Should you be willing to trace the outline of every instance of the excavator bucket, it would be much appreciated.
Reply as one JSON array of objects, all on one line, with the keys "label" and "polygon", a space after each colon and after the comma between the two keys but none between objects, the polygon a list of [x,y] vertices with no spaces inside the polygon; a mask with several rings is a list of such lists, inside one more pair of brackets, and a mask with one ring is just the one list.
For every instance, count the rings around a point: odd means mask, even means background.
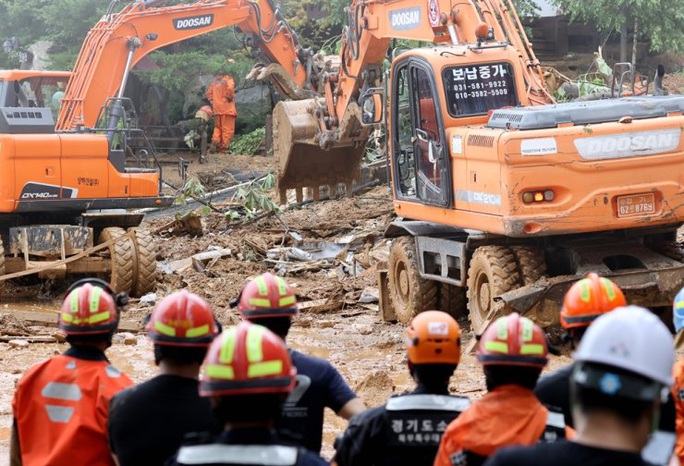
[{"label": "excavator bucket", "polygon": [[344,116],[348,119],[339,126],[343,129],[340,138],[330,142],[331,149],[323,149],[318,141],[319,125],[314,115],[314,111],[321,103],[315,99],[294,101],[281,101],[276,105],[273,115],[273,145],[277,168],[277,183],[280,194],[280,200],[283,204],[287,202],[287,189],[295,189],[298,203],[304,199],[303,188],[311,188],[314,201],[319,199],[321,186],[329,186],[331,195],[335,194],[339,184],[344,184],[349,195],[352,182],[359,179],[361,160],[365,152],[365,145],[368,129],[360,125],[358,116]]}]

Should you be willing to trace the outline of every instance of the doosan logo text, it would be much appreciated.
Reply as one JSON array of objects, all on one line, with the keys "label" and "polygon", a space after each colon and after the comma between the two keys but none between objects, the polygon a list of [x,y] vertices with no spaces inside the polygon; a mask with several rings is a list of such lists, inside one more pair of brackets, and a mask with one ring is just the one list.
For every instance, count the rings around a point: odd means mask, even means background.
[{"label": "doosan logo text", "polygon": [[179,30],[183,30],[200,28],[208,26],[213,23],[214,15],[212,14],[199,16],[174,19],[174,25],[175,29]]},{"label": "doosan logo text", "polygon": [[680,130],[656,130],[627,133],[621,135],[589,137],[574,140],[574,144],[580,155],[586,159],[609,159],[635,156],[640,155],[650,155],[673,151],[680,145]]},{"label": "doosan logo text", "polygon": [[393,30],[408,30],[413,29],[421,24],[421,8],[406,8],[404,9],[390,11],[390,23]]}]

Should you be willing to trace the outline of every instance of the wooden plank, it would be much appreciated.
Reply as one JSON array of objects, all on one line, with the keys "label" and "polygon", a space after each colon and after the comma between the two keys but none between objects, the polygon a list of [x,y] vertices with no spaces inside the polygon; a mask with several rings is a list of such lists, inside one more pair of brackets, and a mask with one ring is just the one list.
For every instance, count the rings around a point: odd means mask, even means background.
[{"label": "wooden plank", "polygon": [[[16,310],[12,311],[0,311],[0,315],[5,314],[9,314],[29,325],[40,325],[53,327],[57,327],[58,312],[51,313],[47,312],[28,311],[22,310]],[[117,330],[119,332],[137,332],[141,331],[139,323],[134,321],[129,321],[121,320]]]}]

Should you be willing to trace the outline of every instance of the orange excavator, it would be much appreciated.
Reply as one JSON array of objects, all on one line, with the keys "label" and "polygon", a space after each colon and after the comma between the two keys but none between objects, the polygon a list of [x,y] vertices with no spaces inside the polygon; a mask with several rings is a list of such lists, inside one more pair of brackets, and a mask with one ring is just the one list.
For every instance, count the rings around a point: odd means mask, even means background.
[{"label": "orange excavator", "polygon": [[[315,198],[319,184],[351,183],[356,176],[370,125],[384,126],[395,212],[401,217],[384,234],[393,239],[387,269],[380,272],[381,308],[386,319],[407,322],[421,310],[439,308],[458,313],[468,311],[475,331],[480,331],[500,312],[530,313],[542,324],[556,323],[563,294],[574,281],[592,271],[611,278],[622,287],[631,302],[655,309],[668,306],[684,279],[684,256],[675,238],[684,218],[684,179],[680,170],[683,158],[684,96],[636,96],[596,101],[555,104],[546,87],[541,69],[510,0],[354,0],[349,9],[349,23],[343,35],[340,56],[320,78],[321,98],[278,103],[274,111],[274,136],[281,196],[289,189],[313,188]],[[416,40],[432,43],[424,47],[386,53],[392,39]],[[389,58],[389,71],[382,67]]]},{"label": "orange excavator", "polygon": [[[237,26],[244,32],[246,45],[262,50],[264,63],[260,71],[265,72],[284,95],[295,98],[314,95],[306,78],[314,75],[306,67],[307,51],[299,46],[296,36],[272,1],[221,0],[162,6],[160,1],[135,1],[114,12],[118,0],[113,0],[105,15],[90,31],[83,45],[72,73],[30,71],[31,76],[8,72],[0,76],[0,174],[0,282],[32,271],[42,278],[53,278],[71,274],[99,275],[109,280],[115,290],[140,297],[156,287],[156,251],[151,235],[139,226],[144,215],[125,210],[169,205],[174,199],[161,196],[161,169],[143,133],[134,126],[137,118],[130,102],[123,95],[130,70],[143,56],[160,47],[226,27]],[[56,124],[40,81],[56,86],[66,77],[70,78],[63,95]],[[269,69],[271,61],[278,67]]]}]

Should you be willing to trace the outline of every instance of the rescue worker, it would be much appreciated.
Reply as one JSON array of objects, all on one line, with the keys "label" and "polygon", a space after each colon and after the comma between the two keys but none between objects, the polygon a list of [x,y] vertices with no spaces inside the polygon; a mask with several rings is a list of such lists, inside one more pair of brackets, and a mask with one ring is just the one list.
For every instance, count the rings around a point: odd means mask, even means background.
[{"label": "rescue worker", "polygon": [[216,465],[225,464],[238,465],[309,466],[328,465],[319,455],[303,448],[284,444],[277,436],[273,429],[285,399],[296,385],[296,372],[286,347],[281,339],[264,327],[246,322],[242,322],[236,326],[230,327],[215,339],[207,353],[200,385],[200,396],[209,397],[218,421],[225,429],[217,438],[203,442],[199,441],[182,446],[173,459],[167,465]]},{"label": "rescue worker", "polygon": [[[676,413],[676,441],[675,452],[681,464],[684,464],[684,359],[680,359],[675,365],[673,370],[674,384],[671,391],[671,395],[673,399]],[[675,348],[679,349],[678,345],[684,338],[684,308],[684,287],[677,294],[674,299],[673,306],[673,322],[676,333],[675,340]]]},{"label": "rescue worker", "polygon": [[12,404],[14,419],[11,442],[10,465],[86,466],[114,464],[108,448],[106,424],[110,399],[116,393],[133,384],[127,376],[110,364],[104,351],[111,346],[113,333],[118,327],[120,311],[126,299],[121,295],[117,297],[105,282],[95,279],[77,281],[68,291],[59,315],[58,328],[66,334],[66,341],[70,346],[64,354],[52,358],[29,369],[18,383]]},{"label": "rescue worker", "polygon": [[[497,452],[484,466],[547,465],[559,466],[650,465],[640,455],[656,425],[663,394],[672,383],[671,373],[674,360],[671,334],[661,320],[643,307],[628,306],[616,309],[597,318],[587,330],[575,355],[576,364],[571,377],[571,394],[576,433],[572,440],[526,447],[514,447]],[[663,457],[657,462],[665,465],[671,451],[659,447],[658,452]]]},{"label": "rescue worker", "polygon": [[215,148],[217,152],[227,152],[231,141],[234,135],[235,125],[237,114],[235,103],[235,84],[233,78],[227,74],[216,76],[214,81],[208,87],[206,93],[206,97],[210,102],[212,106],[214,118],[214,128],[212,140],[212,144]]},{"label": "rescue worker", "polygon": [[548,349],[544,331],[528,319],[513,313],[496,320],[487,328],[480,339],[477,355],[477,359],[483,367],[488,392],[484,397],[474,403],[449,425],[442,438],[434,464],[436,466],[467,466],[480,465],[499,448],[512,445],[529,445],[539,442],[550,442],[565,436],[563,418],[560,413],[551,412],[541,404],[532,392],[542,369],[547,363]]},{"label": "rescue worker", "polygon": [[[613,282],[606,278],[600,277],[595,273],[589,273],[587,277],[575,282],[565,295],[560,315],[561,325],[566,333],[563,337],[570,342],[573,350],[576,348],[589,325],[599,316],[616,308],[627,304],[625,297],[621,289]],[[544,405],[558,408],[563,412],[566,426],[573,426],[569,389],[570,385],[570,377],[576,365],[570,364],[539,379],[534,391],[538,398]]]},{"label": "rescue worker", "polygon": [[160,374],[150,380],[119,393],[112,399],[108,427],[111,453],[121,466],[134,465],[162,465],[180,446],[185,434],[192,432],[210,432],[217,433],[221,430],[214,419],[209,401],[199,396],[198,385],[199,370],[209,346],[219,331],[219,325],[209,304],[196,294],[182,290],[166,296],[153,310],[147,326],[148,336],[154,343],[154,359]]},{"label": "rescue worker", "polygon": [[[627,305],[623,291],[613,282],[594,273],[590,273],[587,277],[575,283],[565,295],[560,317],[561,324],[567,332],[567,337],[570,341],[573,349],[577,347],[588,327],[599,316],[616,308]],[[575,366],[575,362],[540,379],[535,389],[535,394],[544,405],[562,410],[566,425],[574,427],[572,416],[570,389],[570,379]],[[675,431],[675,408],[673,399],[670,395],[661,408],[660,412],[658,432],[660,436],[668,436]]]},{"label": "rescue worker", "polygon": [[452,317],[442,311],[425,311],[416,316],[405,331],[405,343],[407,348],[409,372],[418,385],[412,393],[390,398],[385,405],[366,411],[352,418],[337,447],[334,461],[338,466],[423,465],[432,465],[442,435],[447,425],[470,404],[468,398],[449,395],[449,381],[459,363],[461,350],[459,325]]},{"label": "rescue worker", "polygon": [[[348,420],[354,415],[365,410],[365,406],[351,389],[337,370],[326,360],[305,355],[293,349],[289,349],[293,363],[297,370],[297,385],[284,404],[282,417],[277,424],[279,435],[314,452],[320,452],[322,441],[324,411],[327,406],[339,416]],[[286,341],[293,317],[298,313],[296,297],[290,286],[280,277],[265,273],[248,283],[242,291],[237,304],[238,310],[245,320],[262,325]]]}]

